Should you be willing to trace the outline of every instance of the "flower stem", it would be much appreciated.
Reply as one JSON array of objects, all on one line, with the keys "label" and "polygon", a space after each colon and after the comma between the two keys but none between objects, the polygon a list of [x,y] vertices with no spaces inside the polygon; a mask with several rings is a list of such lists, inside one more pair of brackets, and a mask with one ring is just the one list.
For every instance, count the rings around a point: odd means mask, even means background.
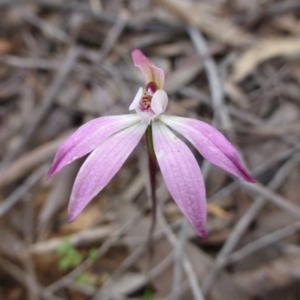
[{"label": "flower stem", "polygon": [[157,162],[153,145],[152,131],[152,127],[153,126],[149,125],[146,132],[146,138],[148,153],[148,159],[150,183],[151,194],[152,210],[151,209],[152,216],[152,220],[149,235],[150,236],[149,240],[151,241],[152,236],[154,232],[156,224],[156,207],[157,209],[156,194],[155,192],[156,188],[156,182]]}]

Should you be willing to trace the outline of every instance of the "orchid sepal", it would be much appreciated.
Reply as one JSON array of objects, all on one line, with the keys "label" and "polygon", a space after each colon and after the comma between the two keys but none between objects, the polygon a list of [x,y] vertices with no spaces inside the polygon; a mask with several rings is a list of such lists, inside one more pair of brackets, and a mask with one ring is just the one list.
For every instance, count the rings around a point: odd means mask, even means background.
[{"label": "orchid sepal", "polygon": [[160,117],[160,120],[171,128],[179,133],[187,139],[201,154],[205,158],[212,163],[243,180],[253,183],[256,181],[247,170],[244,166],[234,146],[227,140],[223,134],[207,123],[195,119],[173,116],[169,116],[165,115]]}]

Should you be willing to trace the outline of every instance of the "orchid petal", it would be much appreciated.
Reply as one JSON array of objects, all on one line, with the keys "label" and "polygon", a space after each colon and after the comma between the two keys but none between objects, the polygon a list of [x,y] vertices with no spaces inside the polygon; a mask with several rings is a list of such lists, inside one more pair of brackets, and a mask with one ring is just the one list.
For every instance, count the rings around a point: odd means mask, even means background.
[{"label": "orchid petal", "polygon": [[154,94],[151,101],[151,107],[152,111],[156,114],[154,115],[157,116],[161,114],[166,110],[168,103],[168,97],[165,91],[163,90],[157,90]]},{"label": "orchid petal", "polygon": [[138,108],[143,95],[143,89],[141,86],[137,93],[134,99],[129,108],[129,110],[136,110]]},{"label": "orchid petal", "polygon": [[135,66],[139,68],[142,72],[144,76],[146,85],[151,82],[155,82],[157,86],[158,89],[162,89],[164,84],[164,71],[161,69],[157,67],[138,49],[134,49],[132,52],[132,56]]},{"label": "orchid petal", "polygon": [[92,151],[96,148],[102,143],[111,135],[119,131],[120,130],[139,122],[140,118],[136,115],[123,115],[119,116],[113,116],[101,117],[93,120],[85,124],[77,129],[59,148],[57,152],[51,167],[48,173],[48,177],[52,176],[58,172],[64,167],[68,164]]},{"label": "orchid petal", "polygon": [[90,201],[95,196],[107,185],[112,178],[119,170],[127,158],[136,146],[145,132],[148,124],[139,123],[131,126],[111,136],[96,149],[91,154],[83,164],[76,178],[73,188],[69,205],[69,222],[73,221]]},{"label": "orchid petal", "polygon": [[181,210],[190,222],[193,227],[200,236],[205,237],[207,236],[206,224],[206,199],[204,183],[200,169],[196,160],[189,148],[177,137],[175,136],[167,126],[160,122],[154,121],[153,124],[153,142],[157,160],[168,189],[173,198]]},{"label": "orchid petal", "polygon": [[220,132],[208,124],[198,120],[180,117],[170,116],[161,116],[160,120],[182,135],[193,144],[196,149],[200,152],[202,156],[212,163],[242,179],[249,182],[255,182],[255,180],[243,165],[239,156],[235,148]]}]

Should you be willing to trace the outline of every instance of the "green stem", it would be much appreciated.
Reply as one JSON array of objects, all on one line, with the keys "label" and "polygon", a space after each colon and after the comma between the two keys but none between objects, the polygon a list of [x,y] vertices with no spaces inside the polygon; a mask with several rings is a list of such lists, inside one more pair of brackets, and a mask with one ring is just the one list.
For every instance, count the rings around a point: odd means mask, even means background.
[{"label": "green stem", "polygon": [[150,236],[150,242],[154,232],[156,224],[156,207],[157,209],[156,194],[155,192],[156,188],[156,174],[158,166],[157,167],[157,162],[153,145],[152,131],[152,127],[153,126],[149,125],[146,132],[146,139],[148,151],[148,163],[149,167],[150,183],[151,194],[152,210],[151,209],[152,216],[152,220],[149,234]]},{"label": "green stem", "polygon": [[146,134],[147,140],[147,144],[149,157],[151,157],[151,159],[155,161],[156,164],[156,158],[153,144],[152,131],[152,125],[150,124],[147,129]]}]

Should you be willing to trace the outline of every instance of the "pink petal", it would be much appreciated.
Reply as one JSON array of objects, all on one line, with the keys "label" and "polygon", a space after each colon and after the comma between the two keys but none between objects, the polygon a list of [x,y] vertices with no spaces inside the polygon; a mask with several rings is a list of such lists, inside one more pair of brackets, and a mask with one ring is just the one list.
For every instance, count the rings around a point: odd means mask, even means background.
[{"label": "pink petal", "polygon": [[137,93],[134,99],[129,108],[129,110],[137,110],[135,109],[139,108],[140,102],[142,98],[143,94],[143,89],[141,86]]},{"label": "pink petal", "polygon": [[170,129],[162,123],[156,120],[153,124],[153,139],[154,147],[158,163],[163,176],[170,193],[177,204],[189,221],[199,235],[203,237],[207,237],[206,222],[206,199],[204,183],[200,169],[195,158],[189,148],[177,137],[172,133]]},{"label": "pink petal", "polygon": [[164,84],[164,71],[161,69],[157,67],[138,49],[134,49],[132,52],[132,56],[135,66],[139,68],[142,72],[145,78],[145,85],[147,85],[147,83],[154,82],[156,83],[158,89],[162,89]]},{"label": "pink petal", "polygon": [[207,124],[198,120],[180,117],[168,116],[161,116],[160,120],[182,135],[193,144],[196,149],[201,153],[201,155],[214,164],[242,179],[249,182],[255,182],[255,180],[243,165],[235,148],[218,130]]},{"label": "pink petal", "polygon": [[157,90],[154,94],[151,101],[151,107],[152,111],[156,114],[154,115],[157,116],[165,112],[166,109],[168,104],[168,97],[165,91],[163,90]]},{"label": "pink petal", "polygon": [[111,136],[96,149],[91,154],[87,159],[81,168],[76,178],[73,188],[70,202],[69,203],[69,220],[70,222],[74,220],[91,200],[95,196],[104,188],[121,167],[127,158],[136,146],[145,132],[148,124],[139,123],[131,126]]},{"label": "pink petal", "polygon": [[48,177],[52,176],[61,170],[64,166],[85,155],[92,151],[96,148],[102,143],[111,135],[124,128],[139,122],[140,118],[136,115],[122,115],[120,116],[113,116],[101,117],[93,120],[85,124],[77,129],[59,148],[57,152],[51,167],[48,173]]}]

